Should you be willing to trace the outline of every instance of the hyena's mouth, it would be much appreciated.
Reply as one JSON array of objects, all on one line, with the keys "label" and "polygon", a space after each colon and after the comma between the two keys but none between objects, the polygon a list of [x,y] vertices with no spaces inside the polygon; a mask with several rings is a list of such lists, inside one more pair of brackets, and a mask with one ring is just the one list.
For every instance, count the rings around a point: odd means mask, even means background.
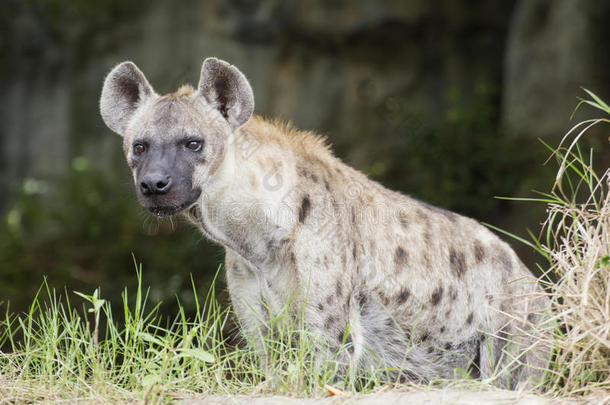
[{"label": "hyena's mouth", "polygon": [[165,206],[159,206],[147,207],[150,212],[158,217],[166,217],[174,215],[179,213],[190,207],[195,204],[201,192],[197,192],[195,197],[190,199],[187,201],[179,205]]},{"label": "hyena's mouth", "polygon": [[166,217],[174,215],[186,208],[186,206],[177,206],[175,207],[153,207],[149,208],[149,211],[158,217]]}]

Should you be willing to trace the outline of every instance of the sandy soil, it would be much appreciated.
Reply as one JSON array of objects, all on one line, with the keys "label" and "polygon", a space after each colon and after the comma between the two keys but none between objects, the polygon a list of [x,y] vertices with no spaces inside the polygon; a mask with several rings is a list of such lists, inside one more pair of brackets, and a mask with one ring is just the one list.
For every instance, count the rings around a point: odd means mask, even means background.
[{"label": "sandy soil", "polygon": [[203,396],[183,399],[174,403],[182,405],[216,404],[221,405],[229,404],[244,405],[278,405],[282,404],[293,405],[310,405],[319,404],[323,405],[354,404],[391,405],[395,404],[452,405],[465,405],[469,404],[484,405],[579,405],[583,404],[600,405],[610,405],[610,392],[597,392],[585,398],[571,399],[550,398],[536,395],[509,391],[471,391],[449,390],[432,390],[430,391],[390,391],[372,394],[352,396],[344,395],[323,398],[311,399],[293,398],[278,396],[259,397],[247,396]]}]

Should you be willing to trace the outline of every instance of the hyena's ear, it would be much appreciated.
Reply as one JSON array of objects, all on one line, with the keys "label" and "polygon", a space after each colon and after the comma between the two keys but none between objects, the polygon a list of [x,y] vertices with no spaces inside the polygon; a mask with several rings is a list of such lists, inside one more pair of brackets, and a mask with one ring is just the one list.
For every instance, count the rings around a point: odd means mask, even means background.
[{"label": "hyena's ear", "polygon": [[100,100],[100,109],[102,117],[106,125],[113,131],[120,135],[123,135],[126,127],[137,108],[143,101],[155,94],[154,90],[150,85],[144,75],[133,62],[127,61],[116,66],[105,79]]},{"label": "hyena's ear", "polygon": [[198,91],[212,107],[218,110],[227,121],[234,131],[248,121],[252,114],[254,109],[254,98],[251,86],[245,76],[235,67],[224,61],[214,58],[207,58],[203,63],[200,80],[198,87]]}]

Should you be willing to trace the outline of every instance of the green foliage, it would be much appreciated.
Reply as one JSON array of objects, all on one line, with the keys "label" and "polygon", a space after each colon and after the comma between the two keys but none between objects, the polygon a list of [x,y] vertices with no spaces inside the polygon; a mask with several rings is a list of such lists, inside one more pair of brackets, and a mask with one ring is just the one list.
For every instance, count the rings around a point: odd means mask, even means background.
[{"label": "green foliage", "polygon": [[498,195],[514,195],[523,184],[524,178],[534,175],[539,178],[545,174],[535,172],[540,167],[531,163],[542,161],[542,150],[529,139],[507,137],[499,130],[498,115],[498,105],[495,92],[488,86],[479,84],[468,98],[456,89],[447,95],[447,113],[443,116],[433,117],[424,123],[419,121],[400,100],[392,100],[384,113],[390,122],[402,123],[395,142],[388,151],[384,161],[375,163],[368,172],[392,188],[401,190],[425,201],[477,218],[488,218],[502,210],[504,202],[491,198]]},{"label": "green foliage", "polygon": [[136,202],[131,186],[90,168],[86,159],[81,157],[75,159],[67,176],[47,182],[26,178],[19,192],[0,223],[0,294],[3,300],[9,300],[13,309],[20,310],[30,302],[35,292],[35,285],[46,275],[51,286],[58,287],[68,284],[72,288],[88,291],[102,284],[112,303],[120,302],[120,292],[124,286],[133,286],[135,282],[134,273],[125,270],[131,267],[133,254],[147,266],[155,286],[152,294],[155,300],[164,300],[178,294],[188,311],[193,305],[188,279],[190,271],[196,274],[196,279],[208,282],[222,257],[219,249],[203,241],[199,233],[191,226],[178,219],[160,220],[143,211]]},{"label": "green foliage", "polygon": [[[0,374],[4,378],[0,392],[3,399],[11,403],[24,403],[63,399],[92,400],[96,402],[116,402],[140,400],[144,403],[166,403],[174,399],[198,393],[212,394],[267,393],[307,396],[319,396],[327,383],[349,389],[347,374],[339,372],[334,358],[316,362],[319,341],[305,329],[302,317],[289,315],[290,302],[266,322],[271,332],[261,340],[267,367],[261,367],[261,359],[252,345],[232,345],[229,330],[233,329],[230,309],[222,307],[217,299],[214,280],[204,300],[200,298],[194,285],[191,292],[195,306],[190,317],[180,304],[174,317],[160,315],[158,305],[151,305],[150,290],[143,289],[141,266],[137,266],[135,296],[128,300],[128,289],[123,289],[120,307],[112,308],[97,289],[92,295],[74,292],[86,301],[81,311],[72,307],[71,294],[59,295],[44,282],[25,314],[7,313],[0,323]],[[358,382],[358,392],[369,392],[381,386],[380,371],[367,371]],[[345,345],[338,352],[347,350]]]},{"label": "green foliage", "polygon": [[39,20],[52,30],[57,37],[64,40],[73,40],[83,30],[90,30],[108,28],[116,25],[117,21],[134,15],[138,9],[138,2],[131,0],[98,0],[94,1],[86,0],[26,0],[28,7],[35,11]]}]

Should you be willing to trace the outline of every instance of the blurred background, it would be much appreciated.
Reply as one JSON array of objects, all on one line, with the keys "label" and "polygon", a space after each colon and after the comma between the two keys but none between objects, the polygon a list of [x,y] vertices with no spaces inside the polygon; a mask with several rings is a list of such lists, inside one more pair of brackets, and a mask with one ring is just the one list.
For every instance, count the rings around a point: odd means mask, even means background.
[{"label": "blurred background", "polygon": [[[536,234],[544,217],[544,206],[496,199],[495,196],[532,196],[532,190],[550,191],[556,165],[543,165],[549,153],[539,138],[555,148],[565,132],[580,119],[597,116],[586,107],[569,120],[584,86],[608,101],[610,97],[610,3],[606,0],[396,0],[392,1],[200,0],[138,2],[134,0],[2,0],[0,16],[0,301],[12,311],[25,310],[45,277],[53,288],[89,292],[101,285],[103,297],[119,302],[122,288],[136,284],[135,260],[143,265],[144,283],[151,286],[151,299],[165,301],[164,310],[173,311],[177,296],[188,309],[193,309],[190,276],[203,294],[222,261],[222,252],[181,220],[159,221],[138,207],[119,138],[104,126],[97,107],[103,79],[114,65],[126,59],[136,62],[159,93],[171,92],[184,83],[197,84],[202,60],[210,55],[229,60],[245,73],[254,88],[257,114],[293,121],[298,127],[326,134],[338,157],[389,187],[524,236],[528,227]],[[610,164],[607,129],[601,127],[586,140],[595,149],[598,168]],[[533,270],[540,261],[527,246],[510,241]]]}]

